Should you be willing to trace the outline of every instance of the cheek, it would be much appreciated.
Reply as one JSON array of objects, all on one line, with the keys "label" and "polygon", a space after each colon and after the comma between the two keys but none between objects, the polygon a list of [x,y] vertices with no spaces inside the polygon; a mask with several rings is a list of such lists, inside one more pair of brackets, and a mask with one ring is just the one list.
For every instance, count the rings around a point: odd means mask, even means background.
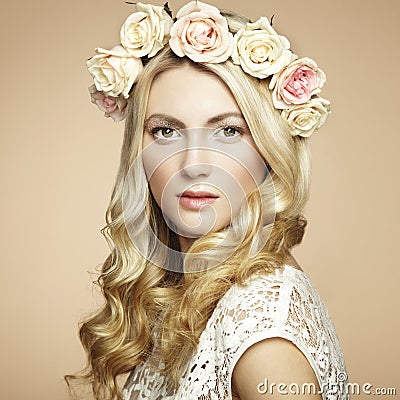
[{"label": "cheek", "polygon": [[221,170],[223,170],[226,176],[227,181],[231,180],[234,185],[228,185],[232,187],[229,191],[230,196],[234,199],[238,197],[242,198],[263,182],[266,171],[266,166],[260,157],[255,156],[254,151],[248,154],[242,153],[241,157],[237,160],[229,157],[223,157],[218,164]]},{"label": "cheek", "polygon": [[155,199],[159,205],[160,205],[162,194],[165,188],[166,184],[167,180],[168,181],[165,171],[159,170],[152,175],[149,181],[149,187]]},{"label": "cheek", "polygon": [[241,165],[236,165],[232,173],[235,177],[237,181],[238,185],[242,190],[242,195],[247,194],[251,191],[257,186],[257,182],[260,177],[254,170],[250,170],[251,172],[245,167]]},{"label": "cheek", "polygon": [[154,198],[159,206],[160,206],[161,199],[161,195],[163,190],[163,182],[157,174],[154,174],[150,180],[149,183],[149,188]]},{"label": "cheek", "polygon": [[[176,164],[172,162],[165,162],[159,165],[156,169],[152,168],[151,162],[147,163],[144,158],[144,166],[148,180],[150,189],[158,205],[161,207],[161,203],[162,197],[166,193],[166,189],[168,184],[176,173],[175,168]],[[150,180],[148,179],[150,175]]]}]

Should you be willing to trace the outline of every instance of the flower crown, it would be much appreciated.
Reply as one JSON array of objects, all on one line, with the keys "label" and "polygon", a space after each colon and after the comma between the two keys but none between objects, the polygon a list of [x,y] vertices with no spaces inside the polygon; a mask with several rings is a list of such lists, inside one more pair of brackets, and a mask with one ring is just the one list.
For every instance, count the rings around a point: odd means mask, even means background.
[{"label": "flower crown", "polygon": [[330,101],[317,96],[326,80],[326,75],[311,58],[300,58],[291,51],[288,39],[276,32],[266,17],[260,17],[255,23],[249,22],[233,35],[229,30],[228,22],[217,7],[197,1],[191,1],[180,9],[174,19],[167,3],[162,7],[149,4],[135,3],[136,11],[127,18],[120,31],[120,44],[109,50],[97,48],[94,56],[87,61],[87,67],[94,80],[94,84],[89,89],[92,100],[107,117],[111,117],[115,121],[121,121],[126,117],[129,94],[143,68],[142,58],[152,58],[168,43],[172,51],[179,57],[186,56],[196,62],[221,63],[231,58],[234,64],[240,65],[244,72],[260,79],[271,78],[265,82],[272,93],[273,104],[290,126],[292,135],[308,137],[323,125],[330,111]]}]

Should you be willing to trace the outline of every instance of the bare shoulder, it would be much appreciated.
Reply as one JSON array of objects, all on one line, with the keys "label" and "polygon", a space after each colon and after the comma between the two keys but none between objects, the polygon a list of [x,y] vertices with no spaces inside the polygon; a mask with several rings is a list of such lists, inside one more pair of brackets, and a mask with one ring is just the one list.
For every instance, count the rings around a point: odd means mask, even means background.
[{"label": "bare shoulder", "polygon": [[232,388],[235,395],[234,399],[246,400],[287,399],[291,393],[289,389],[294,390],[293,388],[306,388],[311,387],[316,390],[307,390],[301,391],[296,395],[296,399],[305,399],[322,400],[321,394],[317,394],[319,387],[318,381],[313,369],[305,356],[296,345],[286,339],[278,337],[273,337],[258,342],[247,349],[239,359],[234,368],[232,376]]}]

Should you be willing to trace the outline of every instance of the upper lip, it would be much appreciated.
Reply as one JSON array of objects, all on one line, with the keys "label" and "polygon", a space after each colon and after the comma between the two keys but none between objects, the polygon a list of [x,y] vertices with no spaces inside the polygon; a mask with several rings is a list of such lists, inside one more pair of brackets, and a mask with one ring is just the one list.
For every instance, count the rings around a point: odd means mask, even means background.
[{"label": "upper lip", "polygon": [[180,198],[181,196],[188,197],[211,197],[215,198],[219,197],[219,196],[213,193],[205,191],[196,191],[188,190],[183,192],[178,195]]}]

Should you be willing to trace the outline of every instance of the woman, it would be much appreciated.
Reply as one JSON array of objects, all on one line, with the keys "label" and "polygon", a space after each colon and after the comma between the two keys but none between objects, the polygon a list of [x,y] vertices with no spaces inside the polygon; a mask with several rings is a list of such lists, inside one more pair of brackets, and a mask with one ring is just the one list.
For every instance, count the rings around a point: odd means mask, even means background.
[{"label": "woman", "polygon": [[[295,393],[298,399],[347,399],[345,365],[335,330],[324,305],[309,279],[289,251],[302,240],[307,221],[302,213],[309,195],[310,165],[308,137],[323,124],[329,112],[329,102],[318,96],[326,77],[311,58],[298,58],[290,49],[288,40],[276,32],[265,16],[253,23],[231,12],[222,12],[213,6],[194,1],[181,8],[173,19],[167,4],[163,7],[138,3],[121,30],[121,44],[110,50],[99,49],[87,64],[96,84],[90,88],[93,103],[115,120],[126,120],[120,167],[107,214],[107,225],[102,231],[111,246],[111,253],[104,264],[98,281],[105,299],[104,307],[81,326],[80,335],[89,360],[88,371],[83,377],[90,382],[96,399],[276,399]],[[118,388],[117,378],[129,373],[123,389]]]}]

